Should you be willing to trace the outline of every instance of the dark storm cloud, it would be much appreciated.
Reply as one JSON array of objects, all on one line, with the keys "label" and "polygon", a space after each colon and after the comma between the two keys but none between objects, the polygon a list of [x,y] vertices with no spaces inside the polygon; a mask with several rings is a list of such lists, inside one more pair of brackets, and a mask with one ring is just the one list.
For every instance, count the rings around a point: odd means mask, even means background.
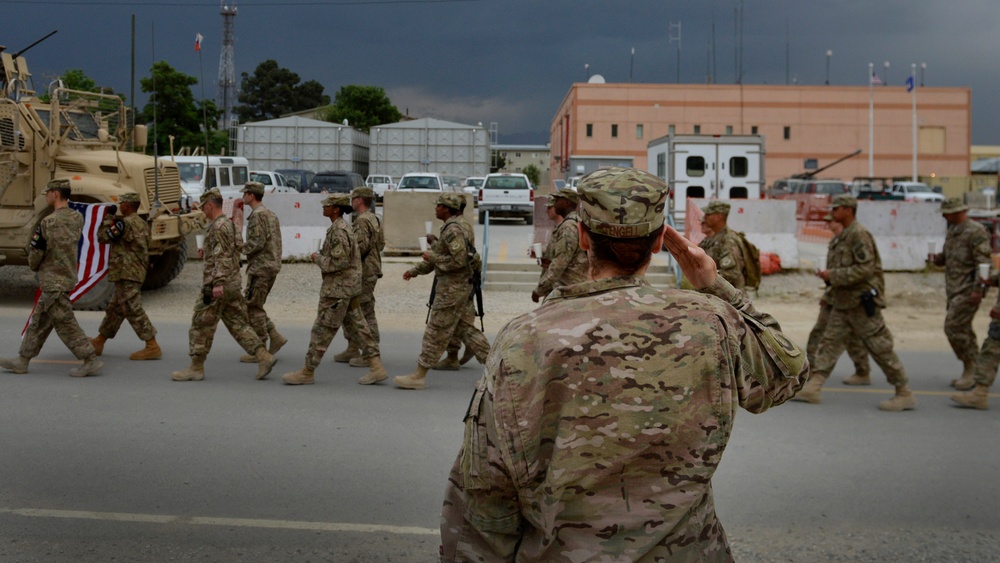
[{"label": "dark storm cloud", "polygon": [[[735,9],[742,5],[738,0],[716,1],[611,0],[557,1],[498,0],[383,4],[265,5],[237,0],[236,37],[236,72],[251,72],[259,62],[271,57],[306,79],[318,80],[331,95],[345,84],[383,85],[396,105],[412,115],[437,117],[471,124],[497,122],[502,135],[520,133],[544,143],[552,116],[573,82],[586,79],[584,67],[614,83],[629,81],[631,48],[637,50],[631,72],[634,82],[675,82],[677,75],[675,31],[669,24],[681,22],[681,82],[705,83],[715,61],[715,81],[733,84],[736,76]],[[822,84],[826,77],[826,51],[831,49],[830,80],[833,84],[865,84],[869,61],[884,75],[883,61],[890,61],[888,80],[891,85],[902,85],[913,64],[927,63],[925,79],[928,86],[969,86],[973,93],[973,143],[1000,144],[996,132],[1000,116],[993,99],[1000,80],[988,58],[997,49],[1000,15],[994,0],[912,0],[906,1],[834,0],[820,3],[787,0],[743,1],[743,82],[748,83],[785,83]],[[15,50],[55,28],[61,32],[29,53],[28,59],[39,88],[65,69],[80,68],[97,81],[128,93],[130,14],[137,14],[137,73],[144,77],[152,61],[150,33],[155,21],[156,57],[193,76],[205,78],[207,96],[214,97],[218,71],[221,29],[218,3],[209,0],[194,6],[141,3],[114,6],[89,4],[84,0],[70,5],[0,2],[8,27],[0,42]],[[205,35],[202,70],[193,49],[194,35]]]}]

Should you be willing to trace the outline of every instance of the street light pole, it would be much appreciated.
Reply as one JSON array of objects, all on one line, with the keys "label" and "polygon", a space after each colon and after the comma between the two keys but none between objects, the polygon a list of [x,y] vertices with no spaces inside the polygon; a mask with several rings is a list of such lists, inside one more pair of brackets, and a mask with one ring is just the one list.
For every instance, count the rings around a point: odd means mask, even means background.
[{"label": "street light pole", "polygon": [[924,61],[920,66],[921,66],[920,80],[920,87],[924,87],[924,76],[927,65]]},{"label": "street light pole", "polygon": [[826,79],[825,84],[829,86],[830,82],[829,78],[830,76],[830,65],[831,59],[833,52],[832,50],[826,50]]},{"label": "street light pole", "polygon": [[589,82],[590,75],[589,72],[589,63],[585,63],[584,67],[585,69],[585,82]]},{"label": "street light pole", "polygon": [[884,73],[883,86],[888,86],[888,73],[890,65],[890,61],[885,61],[884,64]]}]

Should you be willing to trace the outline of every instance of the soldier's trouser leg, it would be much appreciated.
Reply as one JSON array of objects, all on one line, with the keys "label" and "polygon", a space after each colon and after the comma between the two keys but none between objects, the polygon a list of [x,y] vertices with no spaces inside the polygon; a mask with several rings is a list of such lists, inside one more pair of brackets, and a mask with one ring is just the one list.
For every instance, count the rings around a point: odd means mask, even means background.
[{"label": "soldier's trouser leg", "polygon": [[156,331],[142,307],[141,300],[141,284],[133,281],[117,281],[115,285],[113,296],[106,309],[106,313],[99,329],[100,334],[110,339],[115,337],[123,321],[126,318],[140,340],[147,341],[156,337]]},{"label": "soldier's trouser leg", "polygon": [[349,333],[353,335],[352,339],[360,351],[359,355],[363,358],[368,358],[380,355],[379,345],[368,325],[361,306],[360,297],[354,297],[349,301],[348,310],[343,321],[343,326],[345,334]]},{"label": "soldier's trouser leg", "polygon": [[73,312],[68,293],[64,292],[42,292],[30,324],[22,341],[19,354],[27,359],[36,357],[49,334],[54,329],[61,340],[78,360],[93,357],[96,352],[77,321]]},{"label": "soldier's trouser leg", "polygon": [[189,330],[189,354],[192,358],[198,357],[204,360],[210,352],[219,320],[219,312],[222,306],[221,299],[214,299],[208,304],[203,303],[202,296],[198,296],[193,312],[191,326]]},{"label": "soldier's trouser leg", "polygon": [[978,310],[978,306],[971,303],[968,294],[958,294],[948,300],[946,317],[944,323],[944,331],[952,348],[958,359],[964,362],[974,362],[978,353],[978,341],[972,325],[975,314]]},{"label": "soldier's trouser leg", "polygon": [[342,325],[349,309],[350,299],[321,297],[319,302],[317,315],[311,333],[311,338],[305,360],[305,367],[314,371],[320,364],[323,356],[327,350],[329,345]]},{"label": "soldier's trouser leg", "polygon": [[893,350],[893,342],[891,334],[879,309],[873,317],[868,317],[861,304],[849,309],[833,309],[830,316],[829,324],[820,343],[816,358],[816,365],[810,370],[815,374],[828,378],[838,359],[845,349],[848,336],[852,332],[858,336],[873,359],[886,375],[888,382],[894,386],[899,387],[906,385],[908,380],[900,360]]},{"label": "soldier's trouser leg", "polygon": [[[832,307],[824,303],[820,308],[816,323],[810,333],[807,343],[807,357],[811,366],[816,366],[816,355],[820,347],[822,337],[828,326]],[[870,374],[870,365],[867,351],[860,339],[855,333],[851,332],[845,336],[845,344],[846,350],[855,367],[855,373],[861,376],[866,376]]]},{"label": "soldier's trouser leg", "polygon": [[863,343],[858,335],[852,332],[847,337],[845,342],[846,346],[846,350],[848,355],[854,364],[855,368],[855,373],[861,376],[866,376],[870,375],[870,365],[868,352]]},{"label": "soldier's trouser leg", "polygon": [[980,385],[984,385],[988,387],[992,386],[996,378],[998,367],[1000,367],[1000,320],[993,319],[990,324],[987,337],[984,341],[980,350],[976,364],[975,382]]},{"label": "soldier's trouser leg", "polygon": [[263,342],[267,342],[269,332],[274,329],[274,325],[267,315],[264,306],[275,281],[275,276],[266,276],[254,275],[248,277],[245,301],[249,323],[259,339]]},{"label": "soldier's trouser leg", "polygon": [[820,343],[828,325],[830,314],[832,307],[824,303],[821,303],[818,316],[815,324],[809,334],[806,350],[808,360],[811,367],[816,364],[816,354],[819,348]]},{"label": "soldier's trouser leg", "polygon": [[380,333],[375,311],[376,307],[375,297],[374,293],[378,278],[376,277],[369,280],[363,281],[360,302],[361,309],[368,327],[377,343],[380,343]]},{"label": "soldier's trouser leg", "polygon": [[220,318],[230,333],[241,347],[249,354],[256,354],[258,350],[264,347],[264,342],[259,338],[250,325],[245,302],[238,290],[231,294],[227,291],[223,297],[220,313]]},{"label": "soldier's trouser leg", "polygon": [[438,362],[441,356],[451,339],[455,334],[461,320],[463,307],[465,307],[465,302],[456,305],[437,308],[432,308],[429,320],[426,326],[422,343],[422,350],[417,363],[422,368],[432,369]]},{"label": "soldier's trouser leg", "polygon": [[481,364],[485,364],[490,348],[488,340],[475,324],[475,312],[471,305],[464,310],[452,341],[457,340],[465,343],[466,347],[474,352],[477,359]]}]

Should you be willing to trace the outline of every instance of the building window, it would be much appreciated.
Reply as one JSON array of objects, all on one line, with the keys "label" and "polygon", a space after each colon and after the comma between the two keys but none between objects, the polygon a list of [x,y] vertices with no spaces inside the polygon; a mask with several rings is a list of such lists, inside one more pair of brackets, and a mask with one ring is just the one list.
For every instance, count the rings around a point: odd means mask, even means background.
[{"label": "building window", "polygon": [[758,133],[758,126],[752,126],[751,130],[751,134],[753,135],[757,135]]},{"label": "building window", "polygon": [[791,127],[789,126],[785,126],[783,132],[784,140],[790,140],[791,131]]},{"label": "building window", "polygon": [[699,134],[701,133],[701,129],[700,125],[694,125],[693,128],[693,133],[695,134]]},{"label": "building window", "polygon": [[618,125],[616,124],[612,124],[611,127],[611,137],[613,138],[617,138],[618,134]]},{"label": "building window", "polygon": [[586,123],[586,137],[591,138],[593,135],[593,124],[588,123],[587,125]]},{"label": "building window", "polygon": [[516,152],[518,153],[515,153],[515,158],[519,158],[521,157],[521,153],[520,152]]},{"label": "building window", "polygon": [[731,125],[727,125],[726,128],[726,135],[732,135],[733,133],[733,126]]},{"label": "building window", "polygon": [[503,152],[501,152],[501,156],[505,158],[506,158],[508,153],[505,151]]},{"label": "building window", "polygon": [[643,137],[643,125],[641,124],[637,124],[636,127],[636,138],[638,139],[642,139]]},{"label": "building window", "polygon": [[676,129],[675,125],[672,124],[668,126],[668,134],[671,135],[675,135]]}]

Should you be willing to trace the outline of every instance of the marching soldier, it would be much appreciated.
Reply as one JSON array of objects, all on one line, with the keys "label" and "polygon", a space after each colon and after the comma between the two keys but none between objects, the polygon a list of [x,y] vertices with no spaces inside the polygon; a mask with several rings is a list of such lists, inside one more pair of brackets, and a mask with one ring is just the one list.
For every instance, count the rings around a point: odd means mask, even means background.
[{"label": "marching soldier", "polygon": [[[463,341],[456,330],[447,347],[446,356],[431,369],[447,371],[457,371],[475,356],[474,347]],[[466,201],[465,197],[460,195],[462,203],[459,209],[458,222],[471,246],[475,247],[475,237],[474,226],[465,218]],[[463,322],[474,325],[476,316],[475,303],[471,300],[463,313]],[[425,267],[428,273],[433,271],[433,267],[427,262],[418,265],[418,267]],[[429,243],[433,244],[437,239],[437,235],[429,234],[427,238]],[[459,359],[459,352],[465,343],[465,352]]]},{"label": "marching soldier", "polygon": [[542,273],[538,285],[532,293],[532,299],[536,304],[556,287],[572,285],[588,280],[588,262],[586,253],[579,246],[577,207],[579,203],[579,193],[568,188],[564,188],[550,196],[547,205],[554,211],[558,222],[541,257]]},{"label": "marching soldier", "polygon": [[736,234],[728,228],[727,221],[730,208],[730,204],[720,201],[712,201],[702,210],[704,214],[702,221],[715,234],[703,240],[699,245],[716,262],[719,274],[739,290],[745,291],[746,281],[744,273],[745,267],[741,242]]},{"label": "marching soldier", "polygon": [[[247,182],[243,190],[243,204],[250,207],[251,211],[247,220],[247,238],[241,252],[247,256],[247,271],[246,302],[249,321],[259,339],[266,344],[269,340],[268,351],[273,356],[287,343],[287,339],[277,331],[275,325],[265,312],[264,306],[282,265],[282,240],[279,220],[274,213],[263,205],[264,185],[258,182]],[[245,355],[240,358],[241,362],[252,363],[257,361],[254,355]]]},{"label": "marching soldier", "polygon": [[118,209],[123,217],[118,218],[111,214],[106,215],[98,234],[98,242],[111,245],[108,275],[108,280],[114,284],[113,294],[97,334],[91,341],[97,355],[102,355],[106,341],[115,337],[123,322],[126,318],[137,336],[146,343],[144,348],[130,355],[131,360],[154,360],[162,358],[162,352],[155,338],[157,333],[142,306],[141,290],[148,268],[148,253],[149,236],[147,224],[137,213],[140,203],[139,194],[127,193],[120,196]]}]

